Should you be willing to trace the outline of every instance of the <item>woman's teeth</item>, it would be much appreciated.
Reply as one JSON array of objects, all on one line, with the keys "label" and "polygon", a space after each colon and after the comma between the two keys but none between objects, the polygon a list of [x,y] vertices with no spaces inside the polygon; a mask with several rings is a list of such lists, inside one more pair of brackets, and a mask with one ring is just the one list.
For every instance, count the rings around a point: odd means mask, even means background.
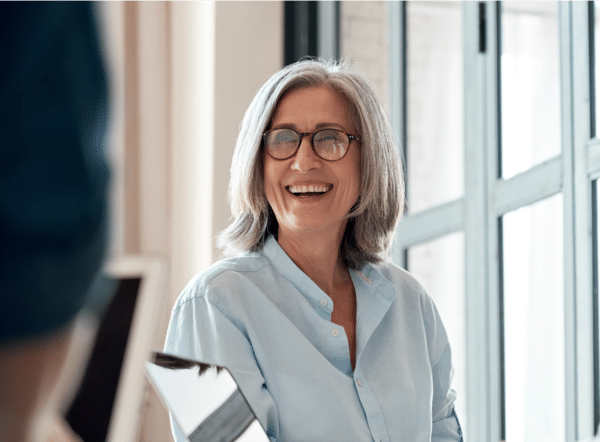
[{"label": "woman's teeth", "polygon": [[310,185],[308,186],[289,186],[289,188],[290,192],[295,194],[312,193],[325,193],[331,187],[327,186],[321,185],[316,186]]}]

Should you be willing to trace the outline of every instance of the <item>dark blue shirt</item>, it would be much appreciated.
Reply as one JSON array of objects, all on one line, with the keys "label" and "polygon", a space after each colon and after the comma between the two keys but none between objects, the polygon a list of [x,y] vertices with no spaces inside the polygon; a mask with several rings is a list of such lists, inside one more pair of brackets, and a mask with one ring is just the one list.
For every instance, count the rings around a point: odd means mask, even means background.
[{"label": "dark blue shirt", "polygon": [[84,304],[103,257],[106,232],[106,190],[109,176],[102,148],[107,110],[107,89],[91,4],[77,2],[0,2],[0,320],[0,344],[48,332],[67,324]]}]

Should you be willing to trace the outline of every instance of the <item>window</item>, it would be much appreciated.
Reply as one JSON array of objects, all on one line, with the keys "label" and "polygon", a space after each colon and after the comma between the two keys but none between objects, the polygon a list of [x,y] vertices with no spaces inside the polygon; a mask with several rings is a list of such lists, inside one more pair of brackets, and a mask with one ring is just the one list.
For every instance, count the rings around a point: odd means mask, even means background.
[{"label": "window", "polygon": [[[457,402],[467,439],[480,441],[583,440],[593,436],[600,421],[600,336],[598,230],[596,179],[600,179],[600,141],[596,135],[598,79],[595,75],[595,48],[600,45],[598,2],[339,2],[340,54],[354,58],[388,102],[390,116],[400,141],[407,174],[408,209],[396,235],[393,259],[416,275],[430,292],[448,328],[455,354]],[[450,290],[441,281],[452,279]]]},{"label": "window", "polygon": [[503,392],[506,440],[517,442],[535,441],[564,442],[565,426],[565,395],[564,296],[562,222],[563,199],[561,193],[533,204],[522,207],[503,216],[501,230],[502,320]]},{"label": "window", "polygon": [[560,153],[561,149],[560,124],[560,91],[558,2],[502,2],[500,19],[501,27],[501,103],[502,177],[509,178]]},{"label": "window", "polygon": [[412,2],[407,4],[407,118],[406,165],[407,207],[409,212],[417,212],[460,197],[464,194],[463,155],[463,105],[462,38],[460,2]]}]

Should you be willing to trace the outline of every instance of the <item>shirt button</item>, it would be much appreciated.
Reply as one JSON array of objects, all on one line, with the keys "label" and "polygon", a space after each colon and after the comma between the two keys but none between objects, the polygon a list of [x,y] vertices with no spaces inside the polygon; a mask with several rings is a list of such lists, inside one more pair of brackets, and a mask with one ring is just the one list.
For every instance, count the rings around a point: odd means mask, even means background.
[{"label": "shirt button", "polygon": [[362,384],[361,380],[357,378],[356,381],[358,385],[358,386],[362,386]]},{"label": "shirt button", "polygon": [[327,301],[326,299],[322,299],[321,298],[320,303],[322,306],[326,306],[327,305]]},{"label": "shirt button", "polygon": [[333,336],[337,336],[339,335],[339,331],[336,329],[332,329],[331,333]]}]

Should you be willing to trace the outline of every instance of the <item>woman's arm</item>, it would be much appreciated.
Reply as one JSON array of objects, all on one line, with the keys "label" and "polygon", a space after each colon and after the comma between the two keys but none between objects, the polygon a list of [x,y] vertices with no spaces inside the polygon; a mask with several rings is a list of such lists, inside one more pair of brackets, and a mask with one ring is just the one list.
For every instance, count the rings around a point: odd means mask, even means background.
[{"label": "woman's arm", "polygon": [[456,398],[456,393],[451,387],[453,375],[452,355],[446,332],[436,307],[430,297],[427,295],[424,303],[425,323],[428,339],[428,349],[432,363],[432,381],[433,387],[432,410],[432,442],[463,442],[462,430],[454,409],[454,402]]},{"label": "woman's arm", "polygon": [[[264,378],[255,358],[253,350],[241,324],[234,325],[219,309],[204,297],[194,297],[176,306],[173,311],[168,329],[164,352],[182,357],[227,367],[234,377],[258,418],[273,442],[275,442],[278,434],[278,419],[276,406],[266,387]],[[171,418],[173,434],[177,442],[184,442],[185,439]]]},{"label": "woman's arm", "polygon": [[447,346],[437,364],[432,367],[433,389],[432,416],[432,442],[439,442],[454,441],[463,442],[462,430],[454,409],[454,404],[456,393],[451,388],[451,383],[453,371],[452,368],[450,347]]}]

